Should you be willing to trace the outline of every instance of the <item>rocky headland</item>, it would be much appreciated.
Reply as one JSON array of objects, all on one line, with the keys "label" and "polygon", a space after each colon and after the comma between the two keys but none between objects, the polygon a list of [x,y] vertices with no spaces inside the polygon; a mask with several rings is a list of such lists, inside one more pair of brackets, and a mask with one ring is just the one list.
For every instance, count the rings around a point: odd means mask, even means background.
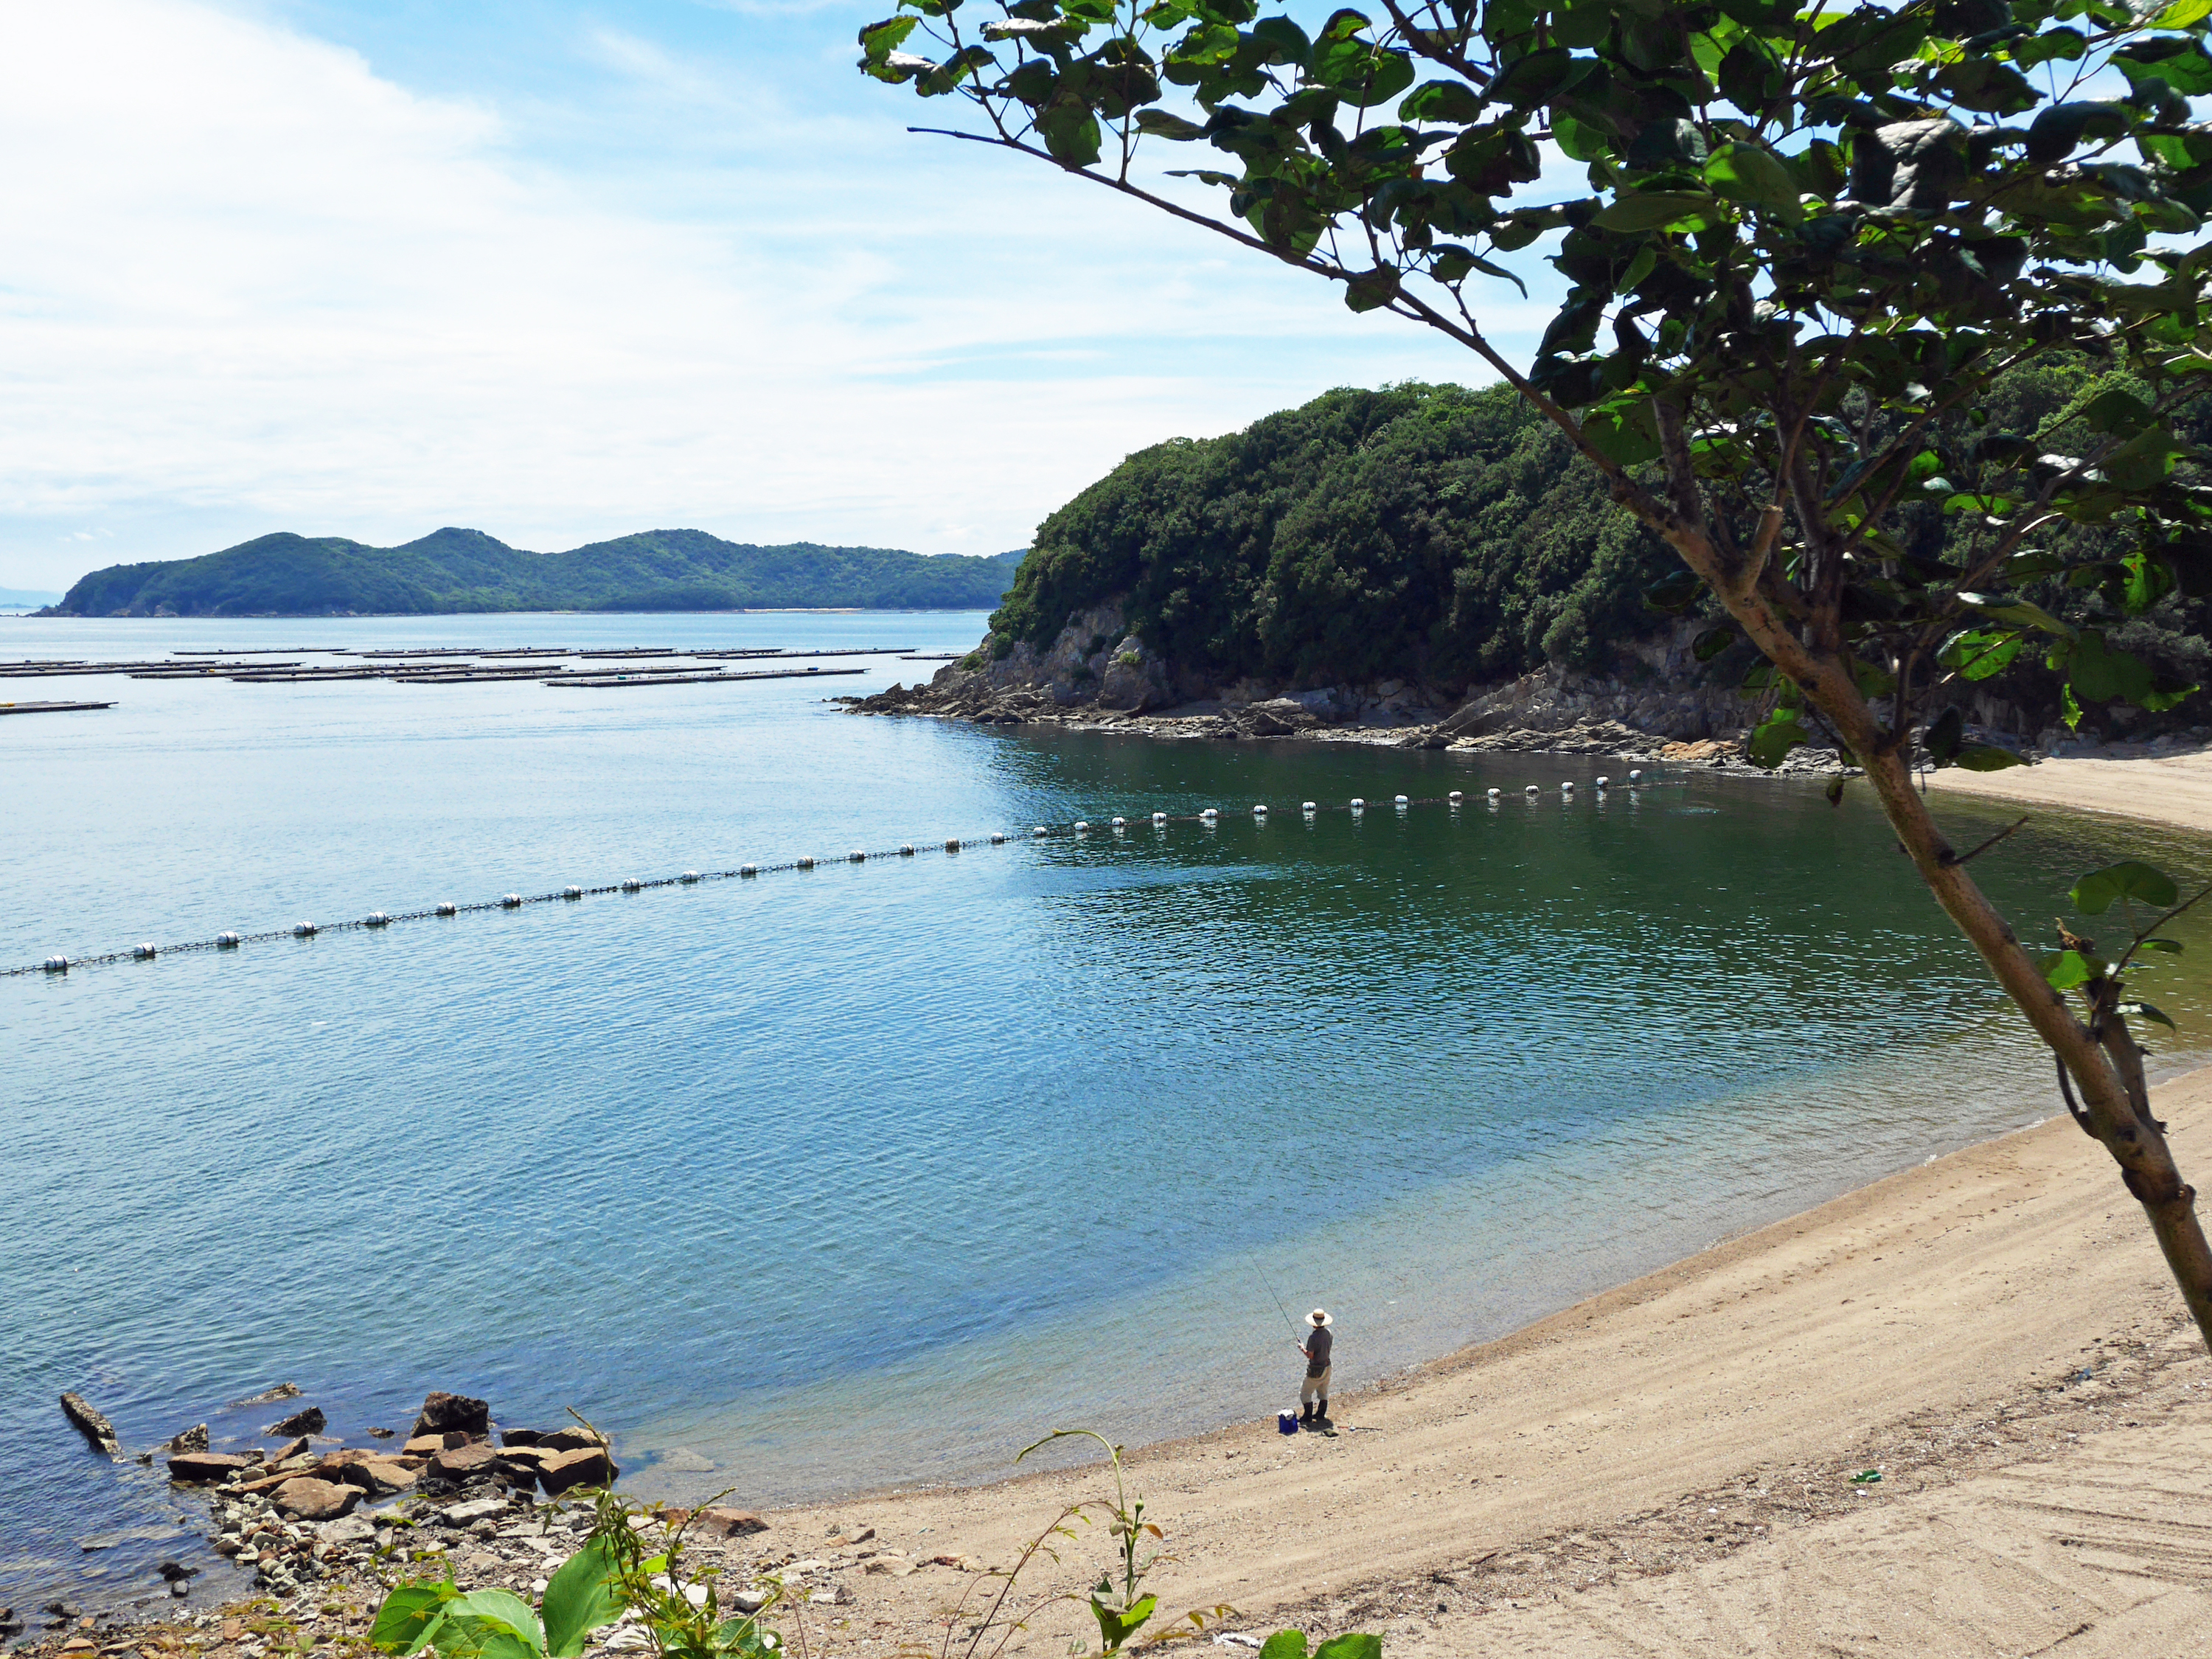
[{"label": "rocky headland", "polygon": [[[1036,725],[1223,741],[1304,739],[1436,750],[1527,751],[1756,770],[1743,757],[1744,738],[1771,706],[1772,693],[1743,691],[1705,677],[1692,650],[1695,623],[1621,647],[1612,672],[1599,673],[1550,665],[1504,682],[1451,688],[1397,677],[1361,684],[1304,686],[1243,678],[1223,683],[1168,661],[1127,627],[1119,605],[1106,605],[1075,615],[1048,651],[994,635],[929,681],[847,701],[854,714],[928,715],[999,725]],[[1840,763],[1835,749],[1814,746],[1793,753],[1783,771],[1834,771]],[[1990,739],[2023,748],[2022,739],[1992,732]]]}]

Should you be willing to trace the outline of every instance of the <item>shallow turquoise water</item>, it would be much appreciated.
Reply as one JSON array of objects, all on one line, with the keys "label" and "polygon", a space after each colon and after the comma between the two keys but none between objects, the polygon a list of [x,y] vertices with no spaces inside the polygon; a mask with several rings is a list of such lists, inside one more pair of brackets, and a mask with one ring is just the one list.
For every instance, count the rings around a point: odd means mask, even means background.
[{"label": "shallow turquoise water", "polygon": [[[15,1317],[0,1376],[0,1604],[35,1602],[47,1585],[137,1594],[180,1514],[153,1478],[85,1454],[52,1404],[69,1387],[106,1407],[135,1449],[198,1420],[246,1436],[270,1413],[222,1403],[289,1378],[348,1432],[405,1422],[428,1387],[485,1394],[507,1422],[549,1421],[573,1405],[610,1429],[649,1491],[736,1488],[745,1503],[993,1474],[1026,1438],[1075,1422],[1132,1442],[1273,1411],[1296,1387],[1275,1297],[1337,1313],[1340,1394],[1871,1177],[2057,1110],[2047,1064],[2018,1033],[1863,800],[1831,811],[1815,787],[1691,775],[1597,799],[1583,763],[1327,746],[1173,744],[848,717],[821,699],[934,669],[879,658],[857,679],[599,694],[533,687],[62,683],[123,703],[107,714],[0,720],[13,901],[0,919],[0,966],[264,927],[914,842],[920,855],[0,981],[0,1279]],[[877,644],[965,648],[979,617],[881,616],[0,624],[0,656],[148,654],[185,644]],[[1979,867],[2028,933],[2076,872],[2125,854],[2209,862],[2175,837],[2052,815]],[[1223,821],[941,853],[943,837],[1207,806]],[[1295,804],[1453,789],[1473,803],[1301,818]],[[2147,988],[2199,1034],[2207,1000],[2185,969]],[[87,1557],[79,1538],[137,1528],[146,1535]],[[1947,806],[1962,839],[1995,814]]]}]

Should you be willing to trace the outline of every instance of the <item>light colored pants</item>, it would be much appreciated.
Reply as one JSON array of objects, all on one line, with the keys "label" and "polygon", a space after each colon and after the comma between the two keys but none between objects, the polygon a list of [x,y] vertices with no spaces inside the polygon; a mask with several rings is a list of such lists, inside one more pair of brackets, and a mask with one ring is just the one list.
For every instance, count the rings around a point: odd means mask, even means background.
[{"label": "light colored pants", "polygon": [[1304,1378],[1299,1395],[1301,1405],[1328,1395],[1330,1369],[1326,1369],[1318,1376],[1310,1376]]}]

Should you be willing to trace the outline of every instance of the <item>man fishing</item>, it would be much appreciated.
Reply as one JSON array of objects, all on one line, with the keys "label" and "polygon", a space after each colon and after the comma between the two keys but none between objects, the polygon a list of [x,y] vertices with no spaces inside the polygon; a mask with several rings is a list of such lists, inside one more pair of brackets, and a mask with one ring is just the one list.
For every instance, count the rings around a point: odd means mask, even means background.
[{"label": "man fishing", "polygon": [[1299,1348],[1307,1358],[1307,1370],[1300,1392],[1301,1411],[1299,1422],[1313,1426],[1328,1424],[1328,1402],[1333,1340],[1331,1317],[1322,1309],[1316,1307],[1308,1317],[1311,1328]]}]

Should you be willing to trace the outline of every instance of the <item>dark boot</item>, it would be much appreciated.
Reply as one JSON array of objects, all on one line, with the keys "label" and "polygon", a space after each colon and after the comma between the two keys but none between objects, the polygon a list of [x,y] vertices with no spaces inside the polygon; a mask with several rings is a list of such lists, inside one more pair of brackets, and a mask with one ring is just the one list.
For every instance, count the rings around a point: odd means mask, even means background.
[{"label": "dark boot", "polygon": [[1328,1419],[1327,1397],[1322,1397],[1316,1401],[1313,1421],[1317,1424],[1326,1423]]},{"label": "dark boot", "polygon": [[1309,1401],[1302,1403],[1299,1421],[1303,1424],[1310,1424],[1314,1419],[1314,1403]]}]

